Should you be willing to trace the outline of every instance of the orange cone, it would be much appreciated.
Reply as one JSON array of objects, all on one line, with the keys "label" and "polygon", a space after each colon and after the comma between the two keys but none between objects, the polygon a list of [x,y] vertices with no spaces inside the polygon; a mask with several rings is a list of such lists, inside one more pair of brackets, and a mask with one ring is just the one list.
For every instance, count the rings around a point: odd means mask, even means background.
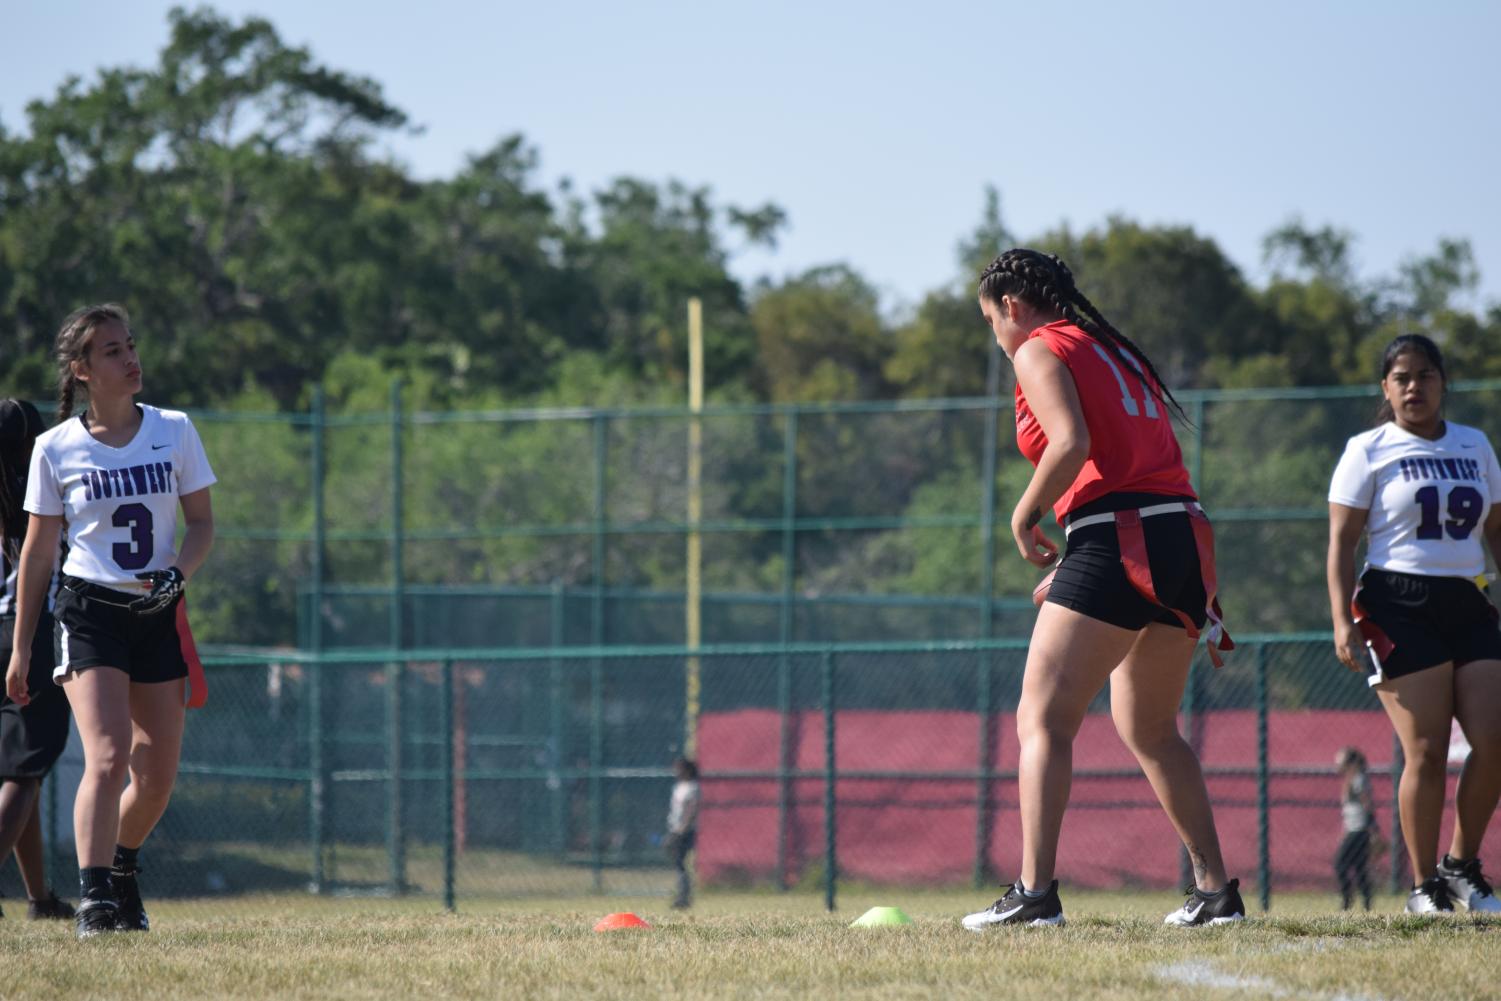
[{"label": "orange cone", "polygon": [[643,929],[652,927],[648,923],[635,914],[630,912],[611,913],[601,919],[594,927],[595,932],[603,932],[638,928]]}]

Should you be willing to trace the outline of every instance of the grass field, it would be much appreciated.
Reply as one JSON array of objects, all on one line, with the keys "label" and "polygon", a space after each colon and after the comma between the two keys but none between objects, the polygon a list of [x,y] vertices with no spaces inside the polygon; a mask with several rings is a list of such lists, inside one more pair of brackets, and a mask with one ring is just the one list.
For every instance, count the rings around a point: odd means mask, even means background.
[{"label": "grass field", "polygon": [[[1269,997],[1364,1001],[1383,999],[1500,998],[1501,921],[1403,917],[1397,898],[1381,897],[1375,917],[1334,914],[1329,896],[1279,899],[1274,912],[1237,927],[1187,931],[1162,927],[1161,917],[1180,901],[1169,894],[1066,894],[1067,928],[1004,930],[976,936],[959,928],[957,917],[989,902],[972,893],[843,891],[839,913],[827,914],[812,894],[709,894],[691,913],[670,912],[663,898],[588,898],[464,903],[456,916],[438,912],[432,900],[367,901],[284,896],[237,899],[231,903],[163,902],[152,906],[153,932],[77,943],[63,924],[0,921],[0,949],[9,967],[0,995],[8,999],[334,998],[801,998],[1108,999]],[[916,923],[898,928],[854,929],[847,927],[867,906],[901,905]],[[650,930],[594,934],[591,926],[605,912],[633,910],[654,924]]]}]

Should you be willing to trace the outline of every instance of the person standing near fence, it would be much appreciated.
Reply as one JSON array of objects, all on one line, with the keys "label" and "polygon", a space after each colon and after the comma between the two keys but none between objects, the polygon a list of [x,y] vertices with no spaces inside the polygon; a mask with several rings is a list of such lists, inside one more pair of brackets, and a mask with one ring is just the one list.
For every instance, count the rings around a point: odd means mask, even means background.
[{"label": "person standing near fence", "polygon": [[1345,747],[1338,754],[1335,761],[1341,777],[1341,818],[1343,834],[1334,859],[1334,869],[1342,900],[1342,909],[1350,910],[1354,899],[1354,891],[1358,888],[1366,911],[1371,909],[1372,895],[1369,871],[1376,825],[1366,758],[1356,747]]},{"label": "person standing near fence", "polygon": [[675,783],[671,794],[667,822],[667,835],[664,846],[667,855],[676,870],[676,893],[671,907],[684,910],[692,905],[692,882],[687,866],[687,855],[695,849],[697,822],[701,797],[698,768],[694,759],[678,758],[674,763]]},{"label": "person standing near fence", "polygon": [[[1336,467],[1329,490],[1330,530],[1327,570],[1336,656],[1353,671],[1364,671],[1397,732],[1406,759],[1399,785],[1399,816],[1415,882],[1405,907],[1410,912],[1501,912],[1501,906],[1481,870],[1478,853],[1501,792],[1501,632],[1485,579],[1485,547],[1501,562],[1501,471],[1494,449],[1483,431],[1444,420],[1442,408],[1447,379],[1440,349],[1427,336],[1403,334],[1385,348],[1381,372],[1382,403],[1376,428],[1352,437]],[[1437,857],[1446,786],[1447,752],[1454,718],[1471,745],[1454,797],[1456,820],[1448,855]],[[1362,533],[1367,536],[1366,566],[1356,582],[1355,551]]]},{"label": "person standing near fence", "polygon": [[1237,881],[1227,878],[1206,787],[1197,757],[1177,729],[1177,715],[1200,629],[1211,620],[1210,650],[1231,648],[1216,603],[1212,529],[1198,504],[1169,419],[1177,405],[1144,352],[1114,328],[1077,289],[1071,272],[1059,258],[1018,248],[1002,254],[981,273],[979,307],[1016,372],[1017,445],[1036,468],[1010,520],[1021,557],[1041,568],[1054,564],[1058,548],[1039,528],[1044,511],[1051,507],[1067,532],[1067,550],[1046,587],[1038,590],[1040,608],[1030,643],[1017,715],[1022,846],[1021,878],[993,905],[962,920],[974,932],[996,925],[1060,925],[1065,922],[1054,876],[1058,843],[1072,779],[1072,745],[1092,698],[1111,680],[1111,709],[1117,728],[1139,762],[1192,859],[1195,883],[1184,906],[1167,917],[1168,925],[1191,926],[1237,922],[1246,916]]},{"label": "person standing near fence", "polygon": [[[149,925],[137,883],[139,849],[166,808],[176,776],[184,723],[185,679],[194,656],[182,600],[184,586],[206,559],[214,535],[209,489],[215,479],[194,426],[184,414],[135,403],[143,378],[126,311],[115,304],[83,307],[65,319],[56,341],[60,397],[57,425],[36,439],[24,507],[31,515],[20,562],[15,642],[6,676],[7,695],[20,704],[29,702],[30,651],[62,531],[68,543],[56,603],[61,657],[53,675],[66,694],[82,737],[85,765],[73,812],[82,898],[77,915],[77,934],[81,940],[109,930],[146,931]],[[87,395],[87,410],[74,415],[75,397],[81,389]],[[186,527],[180,550],[176,543],[179,504]]]},{"label": "person standing near fence", "polygon": [[[69,714],[66,696],[51,683],[54,631],[50,609],[42,609],[32,644],[29,688],[36,693],[28,706],[0,697],[0,860],[14,852],[28,899],[28,917],[72,919],[75,910],[46,886],[43,842],[40,814],[40,785],[65,749],[69,731]],[[35,439],[45,430],[38,408],[24,400],[0,399],[0,658],[9,663],[15,624],[17,568],[26,532],[26,515],[23,509],[28,467]]]}]

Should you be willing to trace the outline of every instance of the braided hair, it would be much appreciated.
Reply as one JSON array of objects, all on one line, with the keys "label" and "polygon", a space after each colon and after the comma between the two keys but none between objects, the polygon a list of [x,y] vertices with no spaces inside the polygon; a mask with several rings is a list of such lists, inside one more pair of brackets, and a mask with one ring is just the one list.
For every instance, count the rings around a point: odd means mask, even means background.
[{"label": "braided hair", "polygon": [[998,303],[1004,294],[1019,298],[1037,308],[1050,310],[1082,330],[1128,365],[1145,371],[1151,378],[1145,380],[1148,391],[1187,424],[1187,414],[1165,385],[1151,361],[1137,345],[1111,325],[1100,312],[1076,287],[1072,272],[1058,256],[1023,248],[1014,248],[1001,254],[982,271],[979,281],[979,297]]},{"label": "braided hair", "polygon": [[58,368],[58,424],[72,417],[76,393],[80,381],[73,372],[72,363],[86,359],[93,333],[106,323],[117,322],[129,329],[129,317],[124,307],[112,302],[80,308],[69,315],[63,322],[55,340],[55,357]]},{"label": "braided hair", "polygon": [[44,423],[36,407],[27,401],[7,399],[0,401],[0,548],[12,564],[18,561],[20,540],[24,534],[24,527],[27,516],[23,504],[33,441],[44,429]]}]

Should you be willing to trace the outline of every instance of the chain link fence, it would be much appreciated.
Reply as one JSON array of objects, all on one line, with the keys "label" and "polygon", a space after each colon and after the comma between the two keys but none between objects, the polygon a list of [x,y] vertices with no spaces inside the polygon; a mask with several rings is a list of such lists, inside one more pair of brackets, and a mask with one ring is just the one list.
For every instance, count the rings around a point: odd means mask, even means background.
[{"label": "chain link fence", "polygon": [[[220,898],[283,891],[478,897],[666,892],[671,882],[658,847],[671,781],[669,765],[693,731],[706,780],[697,870],[706,886],[808,887],[831,895],[839,880],[905,885],[971,884],[1012,876],[1018,860],[1014,717],[1036,576],[1012,554],[1007,515],[1031,470],[1016,454],[1006,399],[678,410],[404,413],[398,388],[386,414],[194,414],[221,483],[214,491],[220,541],[193,592],[194,628],[210,659],[211,702],[190,716],[179,789],[151,844],[153,893]],[[1394,847],[1379,863],[1383,878],[1402,878],[1392,802],[1393,734],[1373,695],[1331,657],[1323,579],[1327,480],[1346,437],[1369,425],[1376,398],[1365,389],[1182,392],[1193,426],[1180,431],[1187,463],[1217,529],[1224,604],[1241,647],[1220,672],[1198,664],[1183,704],[1183,728],[1203,757],[1230,865],[1262,891],[1334,888],[1331,859],[1340,835],[1335,750],[1357,745],[1372,763],[1378,816]],[[1077,886],[1169,886],[1184,878],[1177,839],[1110,723],[1102,695],[1076,744],[1073,804],[1064,826],[1060,875]],[[56,883],[71,886],[71,789],[78,767],[76,740],[43,797]],[[1501,382],[1451,385],[1448,415],[1501,438]],[[689,482],[687,452],[693,422],[703,428],[703,480]],[[702,559],[688,563],[688,536],[700,538]],[[701,649],[686,643],[696,607]],[[695,494],[703,517],[685,517]]]}]

